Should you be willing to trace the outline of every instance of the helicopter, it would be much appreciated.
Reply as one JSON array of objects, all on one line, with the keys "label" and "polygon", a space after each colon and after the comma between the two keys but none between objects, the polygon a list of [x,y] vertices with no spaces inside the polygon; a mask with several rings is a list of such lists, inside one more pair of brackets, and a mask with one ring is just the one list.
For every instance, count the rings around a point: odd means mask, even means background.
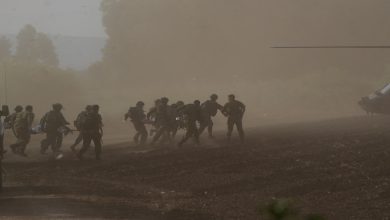
[{"label": "helicopter", "polygon": [[[367,96],[363,97],[358,101],[358,105],[369,115],[380,114],[385,114],[390,115],[390,82],[382,88]],[[270,48],[277,49],[390,49],[390,45],[303,45],[305,46],[299,45],[288,45],[286,46],[273,46]]]}]

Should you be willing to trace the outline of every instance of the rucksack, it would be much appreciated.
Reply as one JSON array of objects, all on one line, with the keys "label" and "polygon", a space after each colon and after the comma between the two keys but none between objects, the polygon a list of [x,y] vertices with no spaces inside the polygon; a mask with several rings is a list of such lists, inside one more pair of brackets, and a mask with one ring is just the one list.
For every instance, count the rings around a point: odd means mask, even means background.
[{"label": "rucksack", "polygon": [[99,129],[100,119],[98,114],[94,114],[90,113],[88,115],[87,113],[83,119],[82,125],[83,129],[88,130],[94,130]]}]

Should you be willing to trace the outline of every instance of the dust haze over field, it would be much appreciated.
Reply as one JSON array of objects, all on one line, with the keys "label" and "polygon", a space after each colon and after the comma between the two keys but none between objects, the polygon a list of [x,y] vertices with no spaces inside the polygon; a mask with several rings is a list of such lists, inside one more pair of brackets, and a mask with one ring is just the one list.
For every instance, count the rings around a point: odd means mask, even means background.
[{"label": "dust haze over field", "polygon": [[[390,3],[386,1],[349,0],[345,1],[300,0],[294,1],[247,0],[243,1],[227,0],[206,1],[180,0],[153,1],[148,0],[120,1],[106,0],[101,2],[102,22],[108,39],[103,52],[103,59],[92,65],[86,71],[57,70],[44,66],[19,68],[19,64],[12,62],[2,66],[8,71],[9,104],[33,103],[39,112],[43,112],[54,102],[64,102],[67,116],[71,117],[88,103],[99,103],[105,115],[117,118],[138,100],[144,100],[149,107],[156,98],[167,95],[172,101],[183,100],[190,103],[195,99],[206,100],[211,93],[219,94],[221,103],[226,102],[226,95],[233,93],[248,106],[246,123],[252,126],[268,123],[275,123],[362,114],[356,104],[357,100],[384,85],[389,79],[390,50],[386,49],[271,49],[270,46],[287,45],[331,45],[335,44],[358,45],[373,45],[386,44],[390,36],[390,17],[387,13]],[[78,28],[88,29],[88,23],[74,21]],[[16,65],[20,75],[11,72]],[[57,82],[54,74],[62,73]],[[71,20],[73,14],[65,15]],[[23,7],[31,3],[23,2]]]}]

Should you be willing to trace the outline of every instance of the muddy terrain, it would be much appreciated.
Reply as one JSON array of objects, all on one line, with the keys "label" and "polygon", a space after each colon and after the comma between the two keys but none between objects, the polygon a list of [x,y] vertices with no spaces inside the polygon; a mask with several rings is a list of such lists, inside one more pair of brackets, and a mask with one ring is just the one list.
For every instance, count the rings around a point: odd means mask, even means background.
[{"label": "muddy terrain", "polygon": [[7,173],[4,192],[0,195],[0,218],[9,219],[121,219],[157,220],[161,219],[180,220],[191,219],[195,220],[210,219],[265,219],[258,210],[274,198],[288,198],[293,200],[303,213],[321,213],[329,219],[352,219],[356,220],[379,219],[390,219],[390,118],[382,117],[356,117],[314,122],[262,127],[248,130],[247,143],[243,145],[225,142],[223,133],[219,133],[217,139],[211,141],[204,138],[202,146],[197,147],[190,144],[180,149],[174,146],[159,146],[143,148],[133,146],[124,136],[106,137],[103,161],[94,161],[92,152],[86,160],[80,161],[71,153],[67,145],[63,147],[65,158],[56,162],[50,155],[38,155],[38,139],[43,137],[35,137],[29,149],[29,159],[20,158],[8,153],[4,162]]}]

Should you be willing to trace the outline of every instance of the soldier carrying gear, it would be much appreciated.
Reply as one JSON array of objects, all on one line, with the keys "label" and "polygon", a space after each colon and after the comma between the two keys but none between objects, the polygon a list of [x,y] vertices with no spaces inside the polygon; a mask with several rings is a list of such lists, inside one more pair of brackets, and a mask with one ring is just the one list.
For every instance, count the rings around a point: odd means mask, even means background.
[{"label": "soldier carrying gear", "polygon": [[103,129],[102,117],[99,113],[99,108],[101,108],[97,105],[94,105],[91,112],[88,112],[84,122],[82,123],[82,127],[83,133],[82,131],[83,139],[83,146],[80,150],[78,154],[78,157],[81,161],[83,158],[83,154],[88,150],[90,146],[92,141],[94,142],[95,150],[95,154],[96,160],[101,160],[102,143]]},{"label": "soldier carrying gear", "polygon": [[136,105],[135,107],[131,107],[128,112],[125,116],[125,120],[129,119],[130,118],[132,122],[137,133],[135,134],[134,139],[133,139],[136,144],[145,145],[147,139],[148,133],[146,129],[145,124],[146,116],[144,112],[144,103],[140,100]]},{"label": "soldier carrying gear", "polygon": [[86,118],[88,114],[88,113],[92,111],[92,107],[93,106],[90,105],[86,106],[85,110],[78,114],[78,115],[75,121],[74,120],[74,125],[79,132],[79,134],[74,143],[70,148],[71,148],[72,152],[76,152],[76,146],[80,144],[82,142],[83,138],[82,131],[83,133],[82,125]]},{"label": "soldier carrying gear", "polygon": [[216,94],[212,94],[214,95],[211,95],[210,100],[208,100],[201,105],[202,113],[202,122],[199,129],[199,135],[201,135],[207,126],[208,130],[209,138],[213,138],[213,122],[212,117],[215,117],[219,109],[221,111],[223,110],[223,106],[218,103],[217,102],[218,97]]},{"label": "soldier carrying gear", "polygon": [[197,145],[199,145],[199,131],[196,123],[201,121],[201,107],[200,102],[199,100],[195,100],[193,104],[189,104],[185,106],[181,109],[181,113],[187,118],[186,127],[186,133],[183,139],[179,142],[178,146],[181,147],[189,138],[194,137],[194,140]]},{"label": "soldier carrying gear", "polygon": [[158,129],[158,124],[156,122],[157,110],[161,103],[161,99],[157,99],[156,101],[155,99],[154,105],[149,111],[146,116],[147,120],[154,122],[152,123],[153,127],[150,132],[150,135],[153,136],[153,135]]},{"label": "soldier carrying gear", "polygon": [[168,105],[169,99],[165,97],[163,97],[159,106],[157,106],[156,115],[156,126],[158,130],[157,131],[153,139],[151,145],[155,144],[162,136],[162,141],[161,139],[160,143],[164,143],[167,141],[171,141],[171,139],[169,133],[170,129],[169,122],[170,122],[169,117],[169,107]]},{"label": "soldier carrying gear", "polygon": [[23,111],[23,107],[19,105],[17,106],[16,106],[14,110],[15,110],[15,112],[8,116],[4,119],[4,127],[7,129],[12,129],[14,135],[16,136],[16,134],[13,127],[14,127],[14,123],[16,118],[17,113],[19,113]]},{"label": "soldier carrying gear", "polygon": [[58,103],[53,105],[53,110],[45,114],[45,115],[41,120],[40,124],[42,129],[46,134],[46,139],[42,140],[41,143],[41,154],[45,154],[48,148],[51,147],[52,151],[56,154],[60,154],[60,149],[62,145],[63,135],[63,134],[60,129],[65,127],[70,124],[66,121],[66,120],[61,112],[63,106]]},{"label": "soldier carrying gear", "polygon": [[243,128],[242,121],[245,111],[246,107],[245,106],[242,102],[236,100],[234,95],[229,95],[228,97],[229,101],[225,105],[222,112],[224,113],[224,115],[228,117],[228,129],[227,136],[229,141],[230,141],[234,125],[236,126],[240,137],[241,142],[244,142],[245,138],[245,136]]},{"label": "soldier carrying gear", "polygon": [[17,113],[13,124],[13,129],[15,133],[17,139],[16,143],[11,145],[10,148],[12,149],[13,153],[18,154],[25,157],[27,156],[25,152],[26,147],[29,142],[30,142],[32,126],[34,119],[35,116],[33,112],[33,107],[29,105],[30,106],[26,106],[25,111]]}]

